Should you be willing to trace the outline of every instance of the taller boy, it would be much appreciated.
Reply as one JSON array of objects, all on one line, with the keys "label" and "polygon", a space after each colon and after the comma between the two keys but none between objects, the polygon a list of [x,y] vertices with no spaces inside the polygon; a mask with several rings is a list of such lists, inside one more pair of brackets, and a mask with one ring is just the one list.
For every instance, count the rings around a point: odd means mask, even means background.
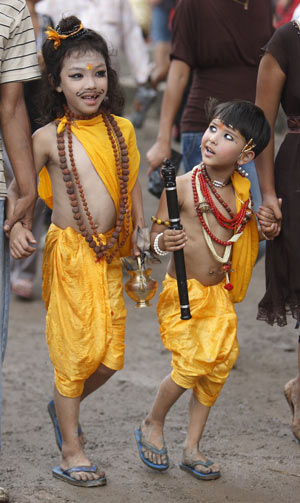
[{"label": "taller boy", "polygon": [[[105,484],[105,478],[87,458],[83,450],[78,421],[80,401],[103,384],[123,366],[124,354],[125,309],[122,290],[122,276],[119,254],[129,254],[132,246],[134,255],[139,255],[135,240],[137,226],[144,227],[141,191],[137,179],[139,158],[133,126],[128,120],[111,114],[120,113],[123,103],[115,72],[111,67],[106,43],[101,36],[91,30],[85,29],[77,18],[73,16],[62,20],[56,30],[50,29],[43,50],[46,69],[46,84],[47,92],[44,113],[48,124],[36,132],[33,138],[35,162],[37,173],[46,165],[47,171],[41,171],[39,193],[49,206],[53,206],[52,223],[47,236],[43,265],[43,297],[48,311],[46,332],[50,355],[55,370],[54,407],[49,409],[56,424],[55,409],[58,417],[57,439],[59,446],[62,438],[62,458],[60,467],[54,468],[53,475],[73,484],[89,486]],[[17,259],[32,252],[32,235],[17,223],[11,232],[11,252]]]}]

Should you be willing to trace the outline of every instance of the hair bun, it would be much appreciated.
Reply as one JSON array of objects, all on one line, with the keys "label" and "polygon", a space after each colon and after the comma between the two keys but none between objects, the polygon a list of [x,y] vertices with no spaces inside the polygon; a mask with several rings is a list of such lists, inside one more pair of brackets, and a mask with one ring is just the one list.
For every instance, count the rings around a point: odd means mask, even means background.
[{"label": "hair bun", "polygon": [[68,16],[70,17],[62,18],[56,28],[56,31],[61,35],[67,35],[75,31],[80,27],[81,22],[80,18],[79,20],[76,16]]}]

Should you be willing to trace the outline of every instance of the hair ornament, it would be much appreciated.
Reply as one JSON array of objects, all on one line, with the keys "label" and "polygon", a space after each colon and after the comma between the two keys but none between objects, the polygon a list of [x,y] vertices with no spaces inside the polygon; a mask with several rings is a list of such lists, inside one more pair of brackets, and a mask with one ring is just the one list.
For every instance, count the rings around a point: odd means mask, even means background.
[{"label": "hair ornament", "polygon": [[75,30],[69,33],[61,34],[53,28],[49,27],[48,26],[48,30],[45,32],[48,40],[53,40],[54,42],[54,49],[57,49],[60,45],[62,40],[66,39],[72,36],[77,35],[80,31],[84,30],[84,28],[82,22],[81,22],[79,26],[75,27]]},{"label": "hair ornament", "polygon": [[246,143],[241,152],[242,153],[247,153],[253,150],[255,147],[256,146],[253,141],[253,138],[249,138],[251,139]]}]

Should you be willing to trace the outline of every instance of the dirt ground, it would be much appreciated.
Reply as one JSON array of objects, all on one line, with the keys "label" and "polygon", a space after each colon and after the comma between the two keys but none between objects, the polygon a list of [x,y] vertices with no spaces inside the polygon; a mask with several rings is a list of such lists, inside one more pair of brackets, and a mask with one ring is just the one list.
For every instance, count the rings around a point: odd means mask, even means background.
[{"label": "dirt ground", "polygon": [[[152,307],[137,310],[132,301],[126,297],[128,312],[126,362],[124,370],[118,373],[100,390],[82,404],[81,423],[87,438],[87,453],[94,462],[100,464],[106,471],[108,482],[106,487],[90,489],[77,488],[52,478],[51,468],[59,463],[59,455],[47,409],[47,402],[52,396],[52,384],[53,376],[44,335],[45,312],[40,295],[40,276],[37,281],[35,301],[28,303],[13,298],[11,304],[9,339],[4,368],[3,441],[0,475],[0,485],[9,489],[11,503],[97,503],[185,502],[210,503],[295,503],[299,501],[300,447],[290,432],[290,412],[282,392],[284,383],[295,375],[297,358],[297,338],[292,321],[287,329],[272,328],[256,320],[256,306],[264,291],[264,265],[262,260],[256,267],[246,300],[238,306],[240,354],[237,364],[211,413],[202,443],[202,451],[221,464],[222,476],[218,481],[205,482],[197,481],[178,468],[187,422],[188,391],[176,404],[167,418],[165,436],[172,464],[166,474],[154,473],[143,465],[138,458],[133,429],[143,419],[153,400],[159,381],[170,371],[170,357],[161,344],[155,310],[158,294],[154,298]],[[141,178],[144,189],[145,212],[149,223],[158,202],[146,191],[145,152],[153,141],[157,123],[150,119],[138,137],[143,163]],[[155,267],[152,275],[161,285],[166,261]]]}]

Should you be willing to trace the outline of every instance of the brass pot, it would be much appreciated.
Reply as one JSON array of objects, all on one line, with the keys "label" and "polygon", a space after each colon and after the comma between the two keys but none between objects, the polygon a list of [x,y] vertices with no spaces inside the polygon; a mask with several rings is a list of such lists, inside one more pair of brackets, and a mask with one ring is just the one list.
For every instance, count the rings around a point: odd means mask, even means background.
[{"label": "brass pot", "polygon": [[153,270],[149,268],[145,269],[141,267],[140,259],[138,262],[139,268],[136,270],[129,270],[127,271],[131,278],[125,283],[125,290],[129,297],[136,302],[136,307],[141,308],[152,305],[148,302],[154,297],[157,289],[157,282],[152,279],[150,275]]}]

